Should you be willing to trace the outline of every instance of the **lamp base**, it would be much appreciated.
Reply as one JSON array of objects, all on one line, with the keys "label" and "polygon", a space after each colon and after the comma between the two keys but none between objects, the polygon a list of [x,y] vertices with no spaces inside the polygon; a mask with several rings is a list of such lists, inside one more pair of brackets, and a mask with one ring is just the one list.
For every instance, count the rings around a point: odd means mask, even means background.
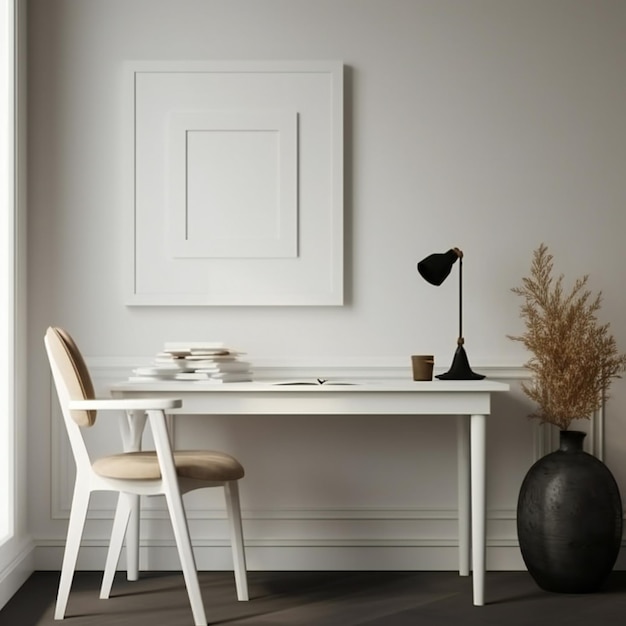
[{"label": "lamp base", "polygon": [[449,371],[443,374],[436,375],[436,378],[443,380],[482,380],[486,376],[472,372],[467,355],[463,345],[458,345]]}]

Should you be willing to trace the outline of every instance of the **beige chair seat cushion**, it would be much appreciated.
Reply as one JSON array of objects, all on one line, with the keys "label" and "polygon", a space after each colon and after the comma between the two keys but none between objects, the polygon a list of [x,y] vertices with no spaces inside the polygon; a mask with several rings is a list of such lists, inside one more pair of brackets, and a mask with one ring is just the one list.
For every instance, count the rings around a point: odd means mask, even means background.
[{"label": "beige chair seat cushion", "polygon": [[[173,452],[178,476],[200,480],[217,482],[238,480],[244,476],[244,470],[241,464],[234,458],[227,454],[218,451],[196,450],[183,450]],[[104,477],[131,480],[155,480],[161,478],[156,452],[147,451],[118,454],[101,458],[93,462],[93,468],[96,473]]]}]

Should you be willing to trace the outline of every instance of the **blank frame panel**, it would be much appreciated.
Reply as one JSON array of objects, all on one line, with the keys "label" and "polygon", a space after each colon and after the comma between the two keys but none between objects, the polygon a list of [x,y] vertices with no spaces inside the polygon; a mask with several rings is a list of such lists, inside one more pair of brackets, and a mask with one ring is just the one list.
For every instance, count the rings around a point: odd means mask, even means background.
[{"label": "blank frame panel", "polygon": [[179,111],[172,113],[170,124],[170,178],[168,187],[170,227],[168,231],[173,256],[179,258],[275,258],[297,257],[297,115],[295,111],[246,110],[233,112],[213,111],[201,113]]},{"label": "blank frame panel", "polygon": [[128,184],[130,251],[128,258],[129,305],[343,305],[343,65],[338,62],[155,62],[126,63]]}]

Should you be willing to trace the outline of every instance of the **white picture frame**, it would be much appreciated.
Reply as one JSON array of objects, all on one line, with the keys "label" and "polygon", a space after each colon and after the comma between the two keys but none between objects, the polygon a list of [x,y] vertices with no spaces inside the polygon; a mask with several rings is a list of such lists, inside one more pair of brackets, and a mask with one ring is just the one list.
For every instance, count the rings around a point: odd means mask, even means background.
[{"label": "white picture frame", "polygon": [[125,143],[128,209],[127,306],[343,305],[343,63],[336,61],[128,61],[125,65],[126,120]]}]

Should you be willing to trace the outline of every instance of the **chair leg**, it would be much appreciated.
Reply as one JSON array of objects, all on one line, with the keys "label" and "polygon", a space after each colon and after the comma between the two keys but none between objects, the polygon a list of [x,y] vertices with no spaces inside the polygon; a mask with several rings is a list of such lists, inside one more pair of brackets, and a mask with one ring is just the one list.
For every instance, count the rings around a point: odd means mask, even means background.
[{"label": "chair leg", "polygon": [[121,553],[123,542],[131,512],[131,496],[120,491],[116,509],[108,552],[105,567],[100,594],[100,599],[109,599],[114,577]]},{"label": "chair leg", "polygon": [[238,485],[239,484],[235,481],[225,483],[224,487],[230,534],[231,538],[231,545],[233,556],[234,570],[238,601],[247,601],[249,598],[247,580],[247,574],[240,505]]},{"label": "chair leg", "polygon": [[199,584],[195,560],[190,538],[188,525],[180,493],[173,494],[168,490],[165,495],[181,563],[195,624],[195,626],[208,626]]},{"label": "chair leg", "polygon": [[62,620],[64,617],[77,560],[91,493],[88,488],[77,482],[74,489],[65,548],[54,616],[54,620]]}]

